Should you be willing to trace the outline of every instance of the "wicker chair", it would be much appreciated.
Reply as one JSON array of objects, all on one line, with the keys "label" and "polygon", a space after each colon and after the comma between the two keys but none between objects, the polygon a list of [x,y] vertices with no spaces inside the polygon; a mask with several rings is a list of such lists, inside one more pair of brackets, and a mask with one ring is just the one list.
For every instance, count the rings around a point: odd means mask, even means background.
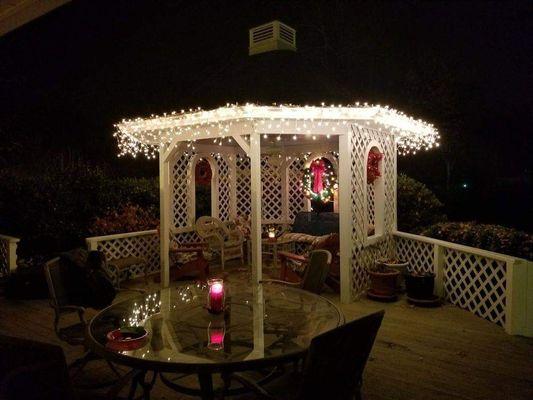
[{"label": "wicker chair", "polygon": [[235,374],[231,377],[254,392],[259,399],[274,399],[278,398],[291,399],[325,399],[344,400],[361,399],[361,391],[363,372],[385,312],[382,310],[351,322],[315,337],[311,342],[309,351],[305,359],[303,372],[299,375],[285,375],[284,379],[264,388],[241,374]]},{"label": "wicker chair", "polygon": [[218,219],[213,217],[205,216],[199,218],[196,222],[196,232],[201,239],[207,243],[210,252],[220,255],[221,265],[223,270],[226,261],[239,258],[241,259],[241,264],[244,264],[244,238],[242,232],[236,227],[234,223],[228,222],[224,223]]}]

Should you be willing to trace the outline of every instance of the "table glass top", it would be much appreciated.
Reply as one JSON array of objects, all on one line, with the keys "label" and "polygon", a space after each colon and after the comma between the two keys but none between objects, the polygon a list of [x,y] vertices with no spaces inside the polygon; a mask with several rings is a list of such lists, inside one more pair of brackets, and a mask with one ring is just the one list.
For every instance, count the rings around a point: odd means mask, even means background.
[{"label": "table glass top", "polygon": [[[207,286],[196,283],[183,283],[178,286],[139,296],[112,306],[102,311],[92,320],[89,328],[91,339],[111,352],[117,352],[124,356],[166,363],[193,364],[229,363],[249,360],[274,358],[299,354],[307,349],[312,338],[343,323],[343,318],[337,307],[326,299],[305,291],[277,284],[247,285],[243,283],[233,285],[225,281],[226,299],[226,312],[214,316],[206,310]],[[131,350],[111,350],[106,334],[115,328],[132,325],[144,326],[148,334],[141,347]]]}]

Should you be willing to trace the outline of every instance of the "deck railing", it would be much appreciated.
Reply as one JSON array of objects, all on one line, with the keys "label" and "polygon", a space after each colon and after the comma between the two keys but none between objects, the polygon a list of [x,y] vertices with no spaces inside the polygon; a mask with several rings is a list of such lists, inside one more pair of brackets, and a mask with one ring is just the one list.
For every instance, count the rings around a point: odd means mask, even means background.
[{"label": "deck railing", "polygon": [[[401,232],[394,232],[397,256],[408,261],[413,270],[419,272],[435,272],[436,293],[449,302],[504,327],[507,333],[533,336],[533,262],[518,258],[471,247],[417,235]],[[86,238],[88,250],[100,250],[106,253],[109,260],[130,256],[146,258],[151,272],[160,271],[159,254],[159,236],[156,230],[145,231]],[[178,242],[196,240],[195,233],[192,229],[184,229],[176,232],[173,238]],[[142,275],[143,271],[133,271],[134,275]]]},{"label": "deck railing", "polygon": [[396,251],[399,258],[407,260],[414,271],[435,273],[436,292],[449,302],[490,321],[503,326],[508,333],[533,336],[533,263],[526,260],[480,249],[417,235],[395,231]]},{"label": "deck railing", "polygon": [[20,239],[15,237],[4,235],[0,235],[0,277],[7,276],[16,269],[17,265],[17,249],[18,243]]}]

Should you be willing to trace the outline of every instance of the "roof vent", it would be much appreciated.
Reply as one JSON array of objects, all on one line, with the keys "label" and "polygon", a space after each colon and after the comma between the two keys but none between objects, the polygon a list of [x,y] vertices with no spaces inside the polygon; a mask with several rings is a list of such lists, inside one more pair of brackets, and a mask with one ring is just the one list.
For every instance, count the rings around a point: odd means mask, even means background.
[{"label": "roof vent", "polygon": [[287,50],[296,51],[296,31],[292,28],[279,21],[274,21],[255,27],[249,30],[249,55],[253,55],[271,51],[282,50]]}]

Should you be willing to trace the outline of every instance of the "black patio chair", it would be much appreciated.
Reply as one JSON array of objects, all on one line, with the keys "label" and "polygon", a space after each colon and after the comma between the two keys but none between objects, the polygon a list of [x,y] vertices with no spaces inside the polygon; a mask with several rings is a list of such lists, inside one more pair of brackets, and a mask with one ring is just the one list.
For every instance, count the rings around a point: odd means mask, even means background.
[{"label": "black patio chair", "polygon": [[294,385],[295,380],[293,375],[288,386],[273,385],[263,388],[244,376],[236,373],[231,377],[254,392],[259,399],[273,399],[286,398],[303,400],[308,399],[346,400],[361,399],[361,389],[363,372],[385,312],[383,310],[348,323],[342,326],[322,334],[314,338],[304,362],[304,369],[298,380],[300,384]]}]

